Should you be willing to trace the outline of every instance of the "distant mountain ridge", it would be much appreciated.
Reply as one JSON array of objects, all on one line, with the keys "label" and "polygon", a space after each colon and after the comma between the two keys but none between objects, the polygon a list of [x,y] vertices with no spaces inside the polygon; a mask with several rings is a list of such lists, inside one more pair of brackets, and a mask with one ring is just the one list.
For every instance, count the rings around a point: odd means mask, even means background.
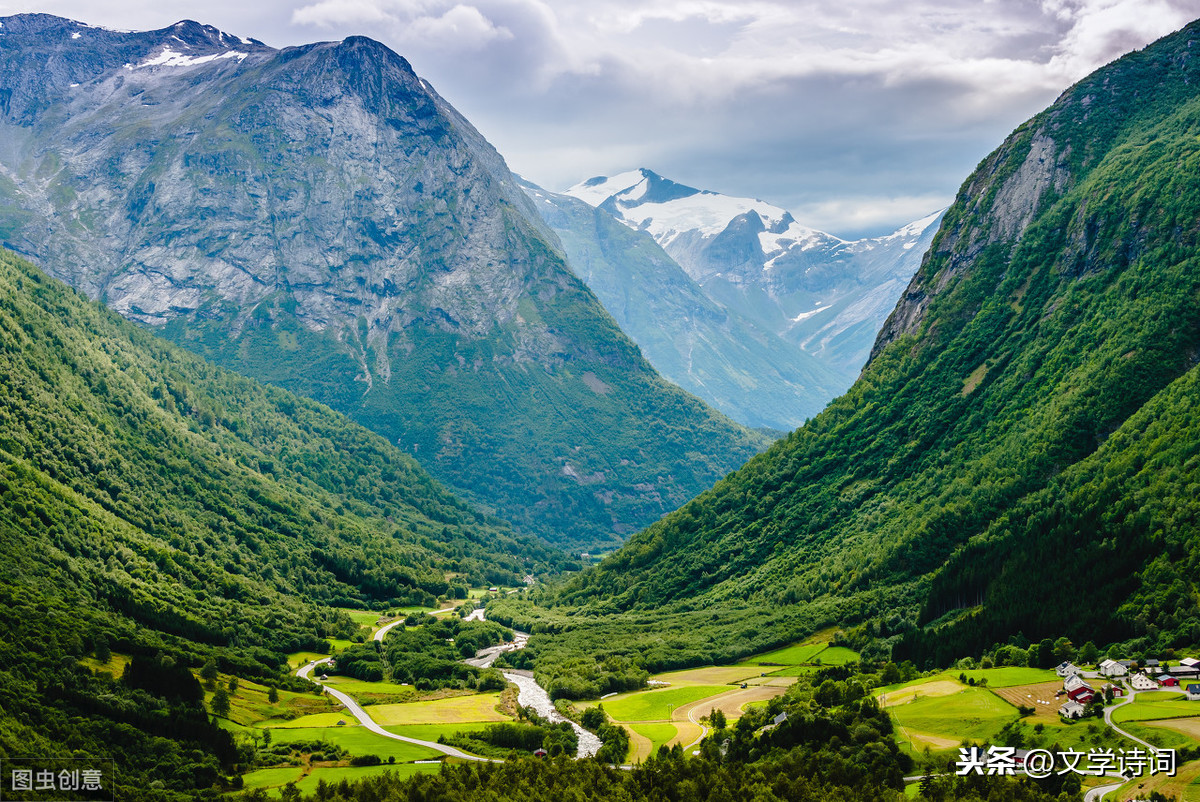
[{"label": "distant mountain ridge", "polygon": [[119,33],[41,14],[0,18],[0,240],[94,298],[220,364],[322,401],[384,435],[472,500],[552,542],[585,548],[614,543],[687,500],[768,443],[660,378],[582,283],[565,266],[550,233],[497,152],[398,55],[365,36],[278,50],[189,21],[151,32]]},{"label": "distant mountain ridge", "polygon": [[578,199],[526,184],[526,189],[563,246],[571,268],[583,279],[622,328],[634,339],[651,363],[666,377],[746,425],[788,431],[819,412],[845,385],[842,377],[793,344],[714,301],[648,234],[626,227],[606,211]]},{"label": "distant mountain ridge", "polygon": [[[727,196],[682,185],[643,168],[614,176],[591,178],[564,193],[609,214],[630,228],[650,235],[724,315],[736,319],[741,330],[759,331],[751,340],[775,339],[757,359],[781,366],[765,370],[790,392],[790,405],[772,398],[759,401],[761,384],[730,376],[730,385],[743,384],[742,394],[707,386],[705,379],[674,368],[666,355],[649,354],[664,373],[741,420],[766,420],[776,427],[794,428],[851,385],[866,362],[876,334],[918,266],[940,223],[939,211],[885,236],[850,242],[799,223],[788,211],[760,200]],[[618,313],[602,292],[597,292],[622,324],[641,343],[649,341],[652,319],[641,326]],[[725,361],[740,349],[737,344],[717,346],[730,352]],[[587,268],[589,284],[597,279],[597,266]],[[561,238],[565,236],[561,221],[558,225],[547,218]],[[546,217],[546,203],[537,204]],[[710,335],[710,343],[723,338]]]}]

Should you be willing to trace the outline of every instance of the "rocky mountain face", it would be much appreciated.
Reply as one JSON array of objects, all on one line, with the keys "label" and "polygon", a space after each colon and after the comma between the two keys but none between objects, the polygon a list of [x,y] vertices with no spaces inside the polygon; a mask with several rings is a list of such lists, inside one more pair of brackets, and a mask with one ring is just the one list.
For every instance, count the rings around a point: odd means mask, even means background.
[{"label": "rocky mountain face", "polygon": [[942,665],[1017,638],[1125,643],[1130,652],[1190,647],[1200,635],[1200,527],[1200,261],[1200,65],[1193,47],[1200,35],[1198,22],[1092,74],[1010,135],[965,181],[918,271],[889,320],[860,379],[817,418],[575,580],[556,602],[594,609],[661,610],[672,604],[691,610],[756,601],[765,612],[794,607],[830,624],[860,624],[850,640],[920,665]]},{"label": "rocky mountain face", "polygon": [[0,240],[87,294],[220,364],[305,394],[351,415],[418,458],[432,473],[518,525],[555,542],[583,546],[614,542],[677,506],[762,447],[764,441],[661,379],[565,264],[550,233],[494,149],[399,56],[366,37],[278,50],[188,21],[146,33],[117,33],[41,14],[0,19]]},{"label": "rocky mountain face", "polygon": [[[938,212],[882,237],[849,242],[798,223],[788,211],[759,200],[733,197],[681,185],[644,168],[610,177],[592,177],[565,192],[611,214],[631,228],[648,233],[702,288],[711,300],[754,326],[784,339],[837,377],[830,394],[815,393],[811,402],[819,408],[851,384],[867,361],[876,333],[917,268],[941,221]],[[801,365],[806,359],[797,354],[792,360]]]},{"label": "rocky mountain face", "polygon": [[847,383],[846,379],[795,344],[717,302],[648,235],[620,223],[610,213],[571,196],[553,193],[527,183],[525,187],[547,224],[556,232],[573,271],[588,285],[625,332],[633,338],[654,367],[666,377],[745,425],[789,431],[817,414]]}]

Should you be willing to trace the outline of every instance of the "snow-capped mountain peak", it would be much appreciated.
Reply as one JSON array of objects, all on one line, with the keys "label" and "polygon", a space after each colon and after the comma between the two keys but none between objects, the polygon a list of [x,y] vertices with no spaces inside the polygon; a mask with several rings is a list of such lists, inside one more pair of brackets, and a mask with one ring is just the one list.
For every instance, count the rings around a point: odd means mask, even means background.
[{"label": "snow-capped mountain peak", "polygon": [[595,177],[568,189],[565,193],[609,213],[628,227],[648,233],[715,301],[749,315],[756,323],[789,339],[851,379],[866,360],[874,335],[917,268],[941,220],[941,210],[909,224],[884,237],[848,241],[796,221],[787,210],[758,199],[730,196],[682,185],[643,168],[608,177]]}]

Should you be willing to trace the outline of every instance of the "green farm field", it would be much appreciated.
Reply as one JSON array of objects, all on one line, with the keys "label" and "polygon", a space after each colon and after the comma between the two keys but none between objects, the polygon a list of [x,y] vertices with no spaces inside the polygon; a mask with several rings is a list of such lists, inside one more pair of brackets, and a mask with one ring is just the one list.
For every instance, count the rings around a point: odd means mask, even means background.
[{"label": "green farm field", "polygon": [[[270,719],[328,711],[332,709],[330,701],[322,695],[298,693],[286,690],[278,690],[278,701],[274,703],[269,702],[269,687],[239,678],[237,690],[229,695],[230,710],[226,718],[239,726],[246,727]],[[215,687],[227,687],[230,679],[229,675],[219,675]],[[210,707],[214,692],[205,689],[205,701]]]},{"label": "green farm field", "polygon": [[1132,734],[1161,748],[1180,750],[1186,748],[1193,748],[1200,744],[1200,719],[1187,718],[1122,722],[1120,726]]},{"label": "green farm field", "polygon": [[386,738],[372,732],[361,726],[347,726],[341,727],[272,729],[272,738],[275,743],[289,743],[297,741],[323,740],[347,750],[352,755],[377,755],[386,760],[393,756],[397,762],[440,758],[442,754],[435,750],[401,741]]},{"label": "green farm field", "polygon": [[684,686],[670,689],[639,692],[604,701],[604,708],[613,719],[624,722],[665,721],[670,720],[672,711],[677,707],[730,691],[730,686]]},{"label": "green farm field", "polygon": [[957,678],[959,673],[964,674],[969,679],[974,679],[977,683],[986,679],[988,687],[1001,688],[1033,684],[1051,681],[1061,680],[1053,670],[1023,667],[998,667],[1000,668],[965,670],[958,673],[951,671],[945,673]]},{"label": "green farm field", "polygon": [[310,651],[301,651],[292,653],[287,656],[288,665],[296,668],[300,668],[307,664],[330,656],[331,655]]},{"label": "green farm field", "polygon": [[656,752],[660,746],[667,744],[677,737],[679,731],[674,724],[666,723],[632,723],[627,725],[631,729],[651,741],[651,753]]},{"label": "green farm field", "polygon": [[510,720],[496,711],[495,707],[499,704],[500,694],[493,693],[446,698],[442,699],[401,704],[374,705],[369,710],[371,717],[382,726],[417,724],[453,724],[471,722],[499,722]]},{"label": "green farm field", "polygon": [[817,654],[827,649],[828,645],[824,643],[802,643],[784,647],[747,658],[741,663],[755,665],[776,665],[789,666],[810,663]]},{"label": "green farm field", "polygon": [[428,764],[402,764],[365,767],[309,767],[301,766],[260,769],[243,776],[245,790],[263,789],[275,796],[281,796],[282,789],[289,783],[295,783],[297,789],[307,795],[315,792],[320,781],[336,783],[344,779],[351,781],[378,775],[389,771],[398,773],[402,776],[411,776],[417,773],[440,770],[440,763]]},{"label": "green farm field", "polygon": [[1113,714],[1114,722],[1147,721],[1165,719],[1191,717],[1200,715],[1200,703],[1187,701],[1184,695],[1180,693],[1162,691],[1140,692],[1133,702],[1120,706]]},{"label": "green farm field", "polygon": [[[302,716],[294,719],[269,719],[258,722],[259,726],[276,730],[289,729],[326,728],[338,726],[358,726],[357,720],[348,711],[341,710]],[[345,724],[339,725],[339,721]]]},{"label": "green farm field", "polygon": [[833,647],[825,643],[803,642],[767,652],[744,659],[738,665],[779,666],[841,665],[859,660],[861,655],[846,647]]},{"label": "green farm field", "polygon": [[[372,697],[393,697],[397,696],[409,698],[416,696],[417,692],[411,685],[387,682],[369,682],[339,675],[333,675],[324,683],[353,696],[362,703],[369,704]],[[402,699],[394,699],[391,701],[405,701]]]},{"label": "green farm field", "polygon": [[939,696],[920,697],[888,708],[896,723],[902,728],[956,744],[966,739],[983,742],[991,738],[1007,723],[1017,719],[1017,712],[1011,705],[984,689],[967,687],[956,693]]},{"label": "green farm field", "polygon": [[387,731],[407,737],[423,740],[437,742],[441,736],[452,736],[457,733],[472,733],[481,731],[491,722],[465,722],[461,723],[425,724],[396,725],[384,727]]},{"label": "green farm field", "polygon": [[360,610],[345,608],[339,608],[341,612],[345,612],[352,620],[361,627],[374,628],[381,615],[377,612]]}]

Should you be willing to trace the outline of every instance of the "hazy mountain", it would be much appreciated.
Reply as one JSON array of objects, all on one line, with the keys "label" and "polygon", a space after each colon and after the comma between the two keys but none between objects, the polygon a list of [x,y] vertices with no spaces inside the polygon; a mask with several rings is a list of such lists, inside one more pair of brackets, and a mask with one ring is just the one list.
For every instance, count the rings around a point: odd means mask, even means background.
[{"label": "hazy mountain", "polygon": [[566,545],[611,543],[669,511],[746,459],[766,442],[660,378],[582,283],[566,268],[550,233],[493,148],[393,51],[365,37],[278,50],[189,21],[145,34],[113,32],[42,14],[0,19],[0,239],[95,299],[224,365],[325,402],[401,445],[439,477],[529,531]]},{"label": "hazy mountain", "polygon": [[608,212],[631,227],[649,234],[701,286],[708,297],[742,319],[801,348],[838,379],[833,392],[814,398],[819,408],[851,384],[867,360],[876,333],[920,263],[938,227],[942,213],[933,214],[884,237],[848,241],[798,223],[788,211],[759,200],[727,196],[678,184],[644,168],[610,177],[594,177],[567,190],[568,194]]},{"label": "hazy mountain", "polygon": [[545,221],[557,233],[573,270],[590,287],[616,321],[637,343],[650,362],[663,375],[745,425],[791,430],[817,414],[850,380],[827,367],[801,347],[714,301],[649,235],[620,224],[611,214],[570,196],[552,193],[528,183],[524,185]]}]

